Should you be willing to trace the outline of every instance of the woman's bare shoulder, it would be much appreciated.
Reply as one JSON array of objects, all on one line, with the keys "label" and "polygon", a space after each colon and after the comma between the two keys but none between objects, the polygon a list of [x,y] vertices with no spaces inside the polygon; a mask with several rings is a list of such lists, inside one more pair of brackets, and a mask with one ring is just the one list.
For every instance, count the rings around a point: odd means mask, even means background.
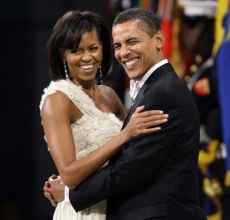
[{"label": "woman's bare shoulder", "polygon": [[109,97],[116,97],[117,95],[114,89],[108,86],[104,85],[102,85],[98,86],[98,87],[102,95]]},{"label": "woman's bare shoulder", "polygon": [[44,101],[42,108],[42,112],[51,111],[49,110],[53,111],[54,110],[67,108],[68,104],[69,106],[70,101],[69,97],[64,93],[58,90],[53,93],[48,95],[47,95]]}]

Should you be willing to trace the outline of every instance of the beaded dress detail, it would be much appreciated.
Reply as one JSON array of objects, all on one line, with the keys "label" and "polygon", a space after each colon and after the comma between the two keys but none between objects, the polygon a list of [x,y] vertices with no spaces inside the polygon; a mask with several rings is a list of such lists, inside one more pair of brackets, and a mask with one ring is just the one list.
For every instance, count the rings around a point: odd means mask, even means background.
[{"label": "beaded dress detail", "polygon": [[[83,91],[81,86],[77,86],[68,79],[66,80],[52,81],[48,87],[44,89],[44,93],[41,100],[40,105],[40,112],[46,97],[51,94],[58,90],[62,92],[68,96],[70,100],[74,103],[83,114],[83,116],[71,125],[73,137],[75,145],[76,153],[76,158],[77,160],[84,157],[109,141],[115,135],[120,132],[123,122],[118,119],[113,113],[105,113],[98,109],[95,104],[93,100]],[[54,216],[53,220],[105,220],[106,204],[106,200],[104,200],[88,208],[76,213],[70,203],[64,201],[58,204],[55,210]]]}]

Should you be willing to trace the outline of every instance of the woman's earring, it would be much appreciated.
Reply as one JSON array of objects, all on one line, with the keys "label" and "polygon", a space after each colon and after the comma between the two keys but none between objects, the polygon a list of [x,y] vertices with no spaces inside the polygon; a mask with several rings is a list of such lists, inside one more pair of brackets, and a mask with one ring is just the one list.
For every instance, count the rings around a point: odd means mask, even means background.
[{"label": "woman's earring", "polygon": [[99,70],[100,74],[100,76],[99,74],[101,84],[103,84],[103,78],[102,69],[100,65],[100,72]]},{"label": "woman's earring", "polygon": [[68,78],[68,75],[66,63],[64,63],[64,68],[66,79]]}]

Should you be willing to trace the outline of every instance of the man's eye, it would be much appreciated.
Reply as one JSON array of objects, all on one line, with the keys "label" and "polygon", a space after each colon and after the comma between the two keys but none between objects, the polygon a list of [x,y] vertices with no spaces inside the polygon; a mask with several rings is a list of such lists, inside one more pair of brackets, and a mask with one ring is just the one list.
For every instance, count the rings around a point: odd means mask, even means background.
[{"label": "man's eye", "polygon": [[133,45],[137,43],[139,41],[130,41],[129,44]]}]

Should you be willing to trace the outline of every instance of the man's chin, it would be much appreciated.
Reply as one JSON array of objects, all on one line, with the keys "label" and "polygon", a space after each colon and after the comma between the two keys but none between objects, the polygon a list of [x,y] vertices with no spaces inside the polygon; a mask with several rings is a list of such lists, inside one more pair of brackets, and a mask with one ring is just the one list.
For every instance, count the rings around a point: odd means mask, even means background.
[{"label": "man's chin", "polygon": [[126,71],[127,74],[130,79],[135,79],[133,80],[140,78],[141,77],[140,73],[134,72],[128,72]]}]

